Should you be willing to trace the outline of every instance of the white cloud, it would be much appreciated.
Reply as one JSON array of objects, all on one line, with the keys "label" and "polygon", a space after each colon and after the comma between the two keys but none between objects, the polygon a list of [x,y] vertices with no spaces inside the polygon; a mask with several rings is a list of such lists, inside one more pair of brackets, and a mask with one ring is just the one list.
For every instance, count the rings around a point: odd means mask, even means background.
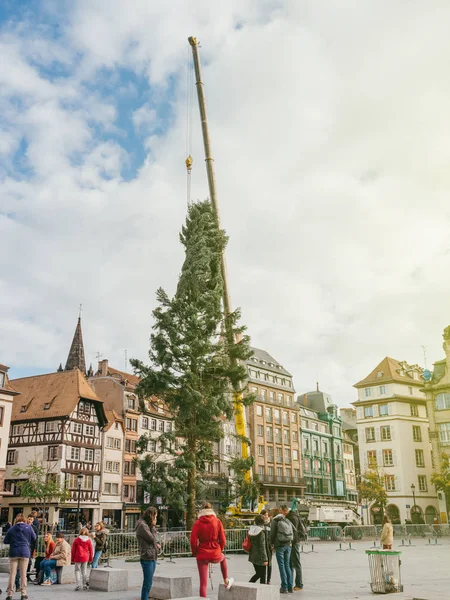
[{"label": "white cloud", "polygon": [[[232,301],[241,307],[254,344],[265,348],[293,372],[299,393],[315,387],[315,379],[343,405],[356,398],[351,385],[366,375],[385,355],[422,363],[421,344],[427,345],[429,361],[441,358],[441,331],[449,322],[448,241],[449,85],[444,73],[450,54],[446,24],[450,9],[444,2],[434,13],[417,2],[379,3],[357,0],[336,3],[231,1],[227,3],[156,2],[76,1],[62,23],[62,39],[47,39],[42,29],[31,39],[25,26],[0,37],[0,149],[3,168],[11,168],[19,140],[27,138],[27,175],[17,179],[4,175],[0,182],[1,208],[0,231],[1,256],[2,362],[16,366],[55,367],[66,358],[79,302],[84,303],[83,324],[88,359],[94,361],[97,350],[121,367],[125,347],[129,356],[146,356],[155,291],[160,284],[173,292],[183,258],[177,235],[185,215],[185,81],[189,34],[201,39],[204,77],[223,224],[230,236],[228,260]],[[130,98],[130,117],[138,133],[146,137],[147,159],[132,182],[122,180],[121,167],[131,162],[130,150],[119,145],[129,132],[120,130],[114,100],[101,94],[102,81],[109,77],[116,82],[117,96]],[[193,199],[207,196],[197,102],[193,105]],[[147,76],[154,95],[143,104],[131,106],[139,95],[135,83],[120,81],[119,67]],[[166,98],[171,110],[170,128],[155,136],[155,98]],[[52,78],[41,75],[37,68],[57,62],[73,67],[69,76]],[[104,141],[103,132],[119,132],[118,142]]]}]

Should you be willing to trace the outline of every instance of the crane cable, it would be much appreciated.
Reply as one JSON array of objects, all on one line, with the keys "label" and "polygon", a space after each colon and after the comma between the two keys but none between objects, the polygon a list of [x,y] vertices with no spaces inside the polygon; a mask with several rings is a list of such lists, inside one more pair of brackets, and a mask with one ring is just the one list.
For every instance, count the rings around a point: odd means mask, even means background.
[{"label": "crane cable", "polygon": [[191,155],[192,143],[192,130],[193,112],[192,108],[193,102],[193,93],[194,89],[193,84],[193,60],[191,48],[189,46],[188,50],[186,90],[186,158],[185,163],[187,171],[187,204],[189,207],[191,200],[191,176],[193,160]]}]

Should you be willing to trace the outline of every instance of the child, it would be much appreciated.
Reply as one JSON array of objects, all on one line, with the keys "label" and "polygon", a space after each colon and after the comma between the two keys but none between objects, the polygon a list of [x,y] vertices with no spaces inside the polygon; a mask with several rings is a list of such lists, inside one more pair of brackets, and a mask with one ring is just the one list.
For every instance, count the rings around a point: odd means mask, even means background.
[{"label": "child", "polygon": [[82,585],[84,590],[88,590],[87,583],[87,563],[93,561],[93,546],[89,536],[89,532],[87,528],[82,528],[78,537],[74,541],[72,545],[72,561],[75,565],[76,591],[80,590]]},{"label": "child", "polygon": [[259,579],[262,585],[266,583],[266,569],[268,565],[269,559],[268,555],[266,535],[264,527],[265,524],[263,516],[257,515],[255,518],[255,525],[251,526],[249,530],[248,535],[251,541],[251,547],[248,560],[254,565],[255,573],[249,581],[255,584]]}]

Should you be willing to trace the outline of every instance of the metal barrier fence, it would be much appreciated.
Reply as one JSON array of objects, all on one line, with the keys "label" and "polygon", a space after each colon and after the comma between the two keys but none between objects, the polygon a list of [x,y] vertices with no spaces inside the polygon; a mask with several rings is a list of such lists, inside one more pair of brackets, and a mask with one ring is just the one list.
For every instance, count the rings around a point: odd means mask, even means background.
[{"label": "metal barrier fence", "polygon": [[376,526],[372,525],[362,525],[360,526],[346,526],[344,529],[344,537],[353,540],[376,540],[379,536]]},{"label": "metal barrier fence", "polygon": [[308,540],[321,541],[339,541],[343,539],[343,529],[339,526],[314,526],[308,528]]}]

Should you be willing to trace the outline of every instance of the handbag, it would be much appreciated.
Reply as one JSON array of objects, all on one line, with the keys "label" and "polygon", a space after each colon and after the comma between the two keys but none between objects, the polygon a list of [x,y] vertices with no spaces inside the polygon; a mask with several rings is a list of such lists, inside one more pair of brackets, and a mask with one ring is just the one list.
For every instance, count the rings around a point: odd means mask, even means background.
[{"label": "handbag", "polygon": [[250,538],[248,534],[247,534],[243,541],[242,545],[242,549],[247,553],[248,553],[251,551],[252,547],[252,543]]}]

